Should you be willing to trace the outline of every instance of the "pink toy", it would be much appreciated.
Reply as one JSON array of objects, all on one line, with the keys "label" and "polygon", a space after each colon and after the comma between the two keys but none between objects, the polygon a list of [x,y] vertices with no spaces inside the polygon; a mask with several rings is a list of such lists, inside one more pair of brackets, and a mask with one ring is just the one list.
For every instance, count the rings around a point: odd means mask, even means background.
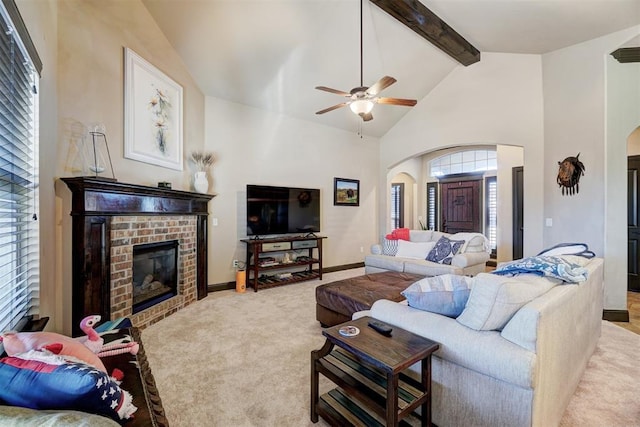
[{"label": "pink toy", "polygon": [[12,356],[32,350],[46,349],[54,353],[74,357],[106,373],[107,371],[100,358],[85,346],[76,340],[72,338],[59,334],[51,332],[6,332],[0,336],[0,342],[2,342],[7,355]]},{"label": "pink toy", "polygon": [[129,352],[134,355],[139,351],[139,344],[134,342],[129,339],[123,339],[111,342],[111,343],[104,345],[104,339],[94,330],[94,326],[101,320],[101,316],[97,315],[86,316],[81,322],[80,325],[81,330],[88,336],[77,338],[77,340],[83,343],[88,348],[100,357],[106,357]]},{"label": "pink toy", "polygon": [[82,337],[77,339],[81,342],[87,347],[94,353],[99,353],[102,349],[104,341],[103,338],[92,328],[101,320],[101,316],[97,315],[93,315],[84,318],[80,323],[80,327],[83,332],[88,336],[86,337]]}]

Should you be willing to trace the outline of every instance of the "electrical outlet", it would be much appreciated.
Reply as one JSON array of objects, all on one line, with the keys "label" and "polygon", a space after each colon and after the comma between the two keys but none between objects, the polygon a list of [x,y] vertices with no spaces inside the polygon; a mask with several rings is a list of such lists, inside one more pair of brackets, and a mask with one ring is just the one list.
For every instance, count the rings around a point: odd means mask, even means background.
[{"label": "electrical outlet", "polygon": [[232,265],[235,268],[239,267],[238,266],[238,260],[233,260]]},{"label": "electrical outlet", "polygon": [[361,245],[360,249],[360,253],[363,253],[364,251],[364,249]]}]

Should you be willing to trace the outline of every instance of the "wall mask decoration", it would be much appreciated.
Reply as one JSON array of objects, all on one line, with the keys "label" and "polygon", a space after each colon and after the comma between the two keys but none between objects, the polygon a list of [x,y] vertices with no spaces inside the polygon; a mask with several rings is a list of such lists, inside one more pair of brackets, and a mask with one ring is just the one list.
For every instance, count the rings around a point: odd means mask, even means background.
[{"label": "wall mask decoration", "polygon": [[579,159],[580,152],[576,157],[568,157],[559,163],[559,169],[557,177],[557,183],[562,189],[562,195],[572,195],[579,192],[579,181],[581,176],[584,175],[585,167],[583,163]]}]

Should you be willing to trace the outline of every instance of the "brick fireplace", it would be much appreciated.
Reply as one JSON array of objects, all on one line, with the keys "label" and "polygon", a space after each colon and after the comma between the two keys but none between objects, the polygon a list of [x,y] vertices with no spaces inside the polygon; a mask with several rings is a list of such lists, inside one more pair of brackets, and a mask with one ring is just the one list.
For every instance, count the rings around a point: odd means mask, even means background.
[{"label": "brick fireplace", "polygon": [[[210,195],[120,183],[85,177],[62,179],[72,192],[72,315],[73,336],[80,335],[79,321],[88,314],[100,314],[104,320],[129,317],[135,326],[143,328],[152,324],[207,295],[207,228],[208,202],[214,197]],[[173,293],[161,292],[162,298],[149,298],[140,310],[134,310],[134,288],[133,273],[135,248],[151,248],[164,242],[170,245],[176,241],[176,283],[171,284],[175,289]],[[162,287],[148,279],[147,288]]]}]

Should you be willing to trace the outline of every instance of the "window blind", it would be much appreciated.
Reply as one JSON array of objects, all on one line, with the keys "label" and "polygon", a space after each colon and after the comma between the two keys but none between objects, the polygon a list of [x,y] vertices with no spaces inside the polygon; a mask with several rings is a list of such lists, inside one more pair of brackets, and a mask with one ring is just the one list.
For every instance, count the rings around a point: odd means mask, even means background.
[{"label": "window blind", "polygon": [[428,182],[426,188],[426,197],[427,219],[426,223],[427,229],[432,230],[437,230],[438,205],[437,196],[437,182]]},{"label": "window blind", "polygon": [[[38,74],[41,64],[37,58],[38,71],[28,52],[34,50],[30,39],[24,31],[24,26],[13,1],[3,0],[0,6],[0,331],[15,329],[26,316],[38,313],[39,301],[39,234],[37,218],[38,210]],[[30,49],[26,48],[24,42],[27,38]]]},{"label": "window blind", "polygon": [[486,235],[489,241],[493,253],[495,253],[497,246],[497,177],[486,177],[486,192],[485,190],[486,198],[485,202],[486,208],[486,223],[485,225]]},{"label": "window blind", "polygon": [[391,222],[391,228],[395,229],[404,227],[403,209],[404,197],[403,191],[404,185],[403,183],[391,183],[391,210],[390,214]]}]

